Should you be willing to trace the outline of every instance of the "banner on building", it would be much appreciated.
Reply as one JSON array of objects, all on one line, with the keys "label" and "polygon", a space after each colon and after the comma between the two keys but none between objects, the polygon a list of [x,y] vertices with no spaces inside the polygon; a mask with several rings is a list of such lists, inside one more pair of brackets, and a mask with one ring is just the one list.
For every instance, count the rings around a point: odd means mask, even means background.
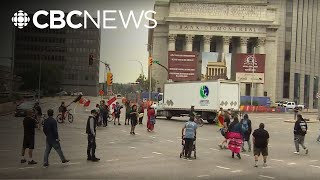
[{"label": "banner on building", "polygon": [[197,66],[198,62],[197,61],[198,57],[198,53],[197,52],[183,51],[169,51],[168,54],[168,60],[169,78],[173,81],[193,81],[197,80]]},{"label": "banner on building", "polygon": [[265,54],[237,54],[236,59],[236,81],[247,83],[252,83],[250,82],[257,83],[264,83],[265,62]]},{"label": "banner on building", "polygon": [[207,73],[207,67],[209,62],[218,62],[218,59],[219,53],[215,52],[202,52],[201,57],[201,75],[204,77]]}]

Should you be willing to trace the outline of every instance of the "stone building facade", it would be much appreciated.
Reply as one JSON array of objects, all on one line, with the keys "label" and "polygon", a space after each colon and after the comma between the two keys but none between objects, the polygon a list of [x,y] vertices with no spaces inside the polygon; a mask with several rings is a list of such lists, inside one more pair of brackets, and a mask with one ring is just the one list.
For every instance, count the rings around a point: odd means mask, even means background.
[{"label": "stone building facade", "polygon": [[[235,60],[235,55],[239,53],[247,53],[266,54],[265,64],[264,83],[255,83],[251,92],[251,83],[241,83],[241,95],[248,95],[247,92],[255,96],[269,96],[273,102],[280,100],[296,101],[298,103],[303,103],[310,107],[316,108],[317,102],[315,95],[318,89],[320,66],[319,68],[320,32],[320,3],[316,0],[245,0],[241,1],[235,0],[171,0],[168,2],[156,1],[154,8],[157,13],[154,17],[158,21],[158,26],[153,30],[149,32],[149,44],[152,44],[152,52],[153,58],[159,60],[160,63],[167,66],[168,62],[168,51],[182,51],[215,52],[219,52],[219,61],[223,61],[227,53],[232,53],[232,65]],[[152,77],[157,80],[157,89],[163,91],[163,84],[167,82],[167,72],[159,66],[152,66]],[[231,79],[235,80],[234,64],[230,70],[232,71]]]}]

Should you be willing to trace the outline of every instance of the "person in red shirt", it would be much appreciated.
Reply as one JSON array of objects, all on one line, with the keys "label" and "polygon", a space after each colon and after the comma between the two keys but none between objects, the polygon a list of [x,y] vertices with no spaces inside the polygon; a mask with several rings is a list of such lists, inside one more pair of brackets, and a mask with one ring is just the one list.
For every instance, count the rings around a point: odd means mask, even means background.
[{"label": "person in red shirt", "polygon": [[149,106],[148,109],[147,114],[148,118],[147,123],[147,128],[148,132],[153,131],[155,122],[155,111],[153,107],[151,106]]}]

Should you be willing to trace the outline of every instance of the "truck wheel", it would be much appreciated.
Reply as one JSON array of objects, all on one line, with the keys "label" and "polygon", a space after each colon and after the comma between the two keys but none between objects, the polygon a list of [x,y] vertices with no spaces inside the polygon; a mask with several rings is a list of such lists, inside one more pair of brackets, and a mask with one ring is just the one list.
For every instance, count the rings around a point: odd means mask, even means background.
[{"label": "truck wheel", "polygon": [[206,121],[210,124],[213,124],[214,122],[214,120],[213,119],[209,119]]},{"label": "truck wheel", "polygon": [[173,117],[171,116],[166,116],[166,119],[169,120]]}]

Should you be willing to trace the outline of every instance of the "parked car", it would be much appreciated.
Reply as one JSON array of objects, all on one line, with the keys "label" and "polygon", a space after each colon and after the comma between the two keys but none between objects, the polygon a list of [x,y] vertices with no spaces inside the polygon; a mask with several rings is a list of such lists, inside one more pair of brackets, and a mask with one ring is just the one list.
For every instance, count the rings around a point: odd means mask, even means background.
[{"label": "parked car", "polygon": [[16,107],[15,114],[14,112],[15,117],[25,117],[26,115],[27,110],[32,110],[36,102],[34,101],[26,101],[28,102],[24,102],[19,105],[16,106]]},{"label": "parked car", "polygon": [[71,96],[76,96],[83,95],[83,93],[79,91],[80,92],[73,92],[72,91]]},{"label": "parked car", "polygon": [[297,105],[295,102],[287,102],[283,104],[283,108],[284,107],[288,109],[295,109],[293,108],[298,107],[300,111],[301,110],[302,110],[306,107],[302,104]]},{"label": "parked car", "polygon": [[275,106],[282,106],[283,102],[284,101],[276,101],[275,104]]},{"label": "parked car", "polygon": [[55,93],[60,96],[67,96],[69,94],[65,91],[62,91],[58,93]]},{"label": "parked car", "polygon": [[283,108],[284,107],[288,109],[294,109],[296,106],[295,102],[287,102],[283,104]]}]

